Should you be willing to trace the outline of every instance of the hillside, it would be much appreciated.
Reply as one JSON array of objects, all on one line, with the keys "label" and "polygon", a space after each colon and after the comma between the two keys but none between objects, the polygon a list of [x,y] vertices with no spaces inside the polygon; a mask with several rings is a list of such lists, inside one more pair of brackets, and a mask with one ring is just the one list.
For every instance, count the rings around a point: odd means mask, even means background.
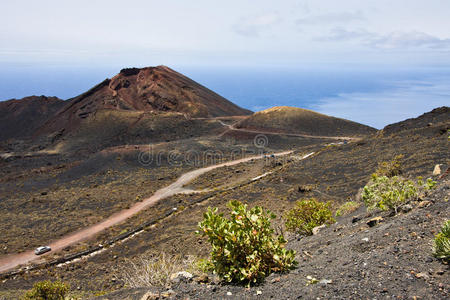
[{"label": "hillside", "polygon": [[111,79],[107,79],[86,92],[68,101],[67,105],[45,124],[39,132],[52,132],[64,128],[69,131],[76,127],[85,119],[95,115],[98,111],[105,110],[130,111],[138,111],[154,113],[165,113],[169,112],[185,114],[186,118],[195,117],[213,117],[251,114],[251,112],[241,108],[215,93],[183,75],[165,66],[158,67],[134,68],[123,69]]},{"label": "hillside", "polygon": [[[192,194],[171,196],[143,210],[124,222],[108,229],[92,239],[43,256],[42,260],[52,261],[93,249],[140,229],[139,233],[105,248],[98,253],[64,265],[50,265],[19,275],[2,277],[0,296],[17,293],[39,280],[59,278],[80,289],[73,292],[88,295],[113,292],[107,299],[123,299],[134,293],[139,300],[149,290],[167,291],[166,287],[155,286],[132,290],[125,283],[122,271],[145,256],[163,253],[168,256],[187,255],[204,258],[210,250],[208,242],[194,233],[207,207],[217,207],[224,212],[227,201],[239,198],[250,206],[262,205],[275,213],[274,227],[283,231],[283,216],[299,199],[314,197],[322,201],[332,201],[333,210],[348,200],[358,201],[358,190],[365,185],[381,161],[389,161],[401,153],[403,177],[431,177],[435,166],[440,163],[442,173],[449,168],[447,128],[450,124],[448,115],[441,115],[437,110],[424,116],[443,121],[429,125],[422,116],[408,121],[411,128],[388,135],[378,134],[345,144],[337,144],[328,139],[291,138],[283,142],[278,135],[270,136],[269,148],[255,150],[270,153],[281,151],[278,142],[294,152],[281,158],[256,159],[230,167],[221,167],[205,173],[188,184],[185,188],[200,191]],[[431,256],[431,241],[443,220],[448,217],[448,177],[432,176],[439,183],[435,193],[425,200],[426,207],[416,207],[395,217],[382,213],[367,213],[363,204],[355,214],[339,218],[338,223],[316,236],[304,239],[294,235],[288,235],[288,247],[298,251],[299,268],[289,273],[271,275],[264,284],[250,289],[222,284],[212,275],[208,284],[184,283],[169,284],[176,297],[222,298],[229,292],[239,298],[252,297],[259,289],[264,297],[286,298],[287,294],[315,298],[331,298],[338,295],[348,299],[360,291],[364,298],[374,294],[395,296],[406,295],[440,299],[448,297],[448,272],[442,264]],[[205,153],[215,150],[233,156],[238,147],[249,149],[256,133],[248,132],[248,141],[233,142],[217,137],[190,139],[158,144],[153,153],[162,154],[162,164],[142,165],[138,158],[146,148],[133,145],[108,149],[80,161],[67,161],[66,156],[27,157],[23,166],[21,160],[1,161],[0,211],[4,220],[2,241],[7,247],[0,249],[3,255],[25,251],[54,240],[73,231],[96,223],[152,195],[156,190],[172,183],[183,173],[203,166],[168,161],[168,156],[178,157],[182,161],[186,158],[179,154],[190,152]],[[385,220],[379,226],[370,229],[365,222],[378,214]],[[306,285],[308,276],[332,281],[331,284]],[[307,159],[300,159],[311,152]],[[24,212],[18,216],[15,211]],[[387,284],[385,276],[391,279]]]},{"label": "hillside", "polygon": [[[389,135],[401,132],[402,131],[409,130],[418,129],[426,127],[432,127],[437,126],[443,124],[448,124],[450,117],[450,108],[446,106],[436,108],[429,112],[425,113],[418,117],[409,119],[403,121],[388,125],[380,132],[383,135]],[[442,130],[448,130],[450,127],[446,126],[448,127]]]},{"label": "hillside", "polygon": [[[338,222],[312,236],[301,238],[291,236],[287,247],[296,250],[299,267],[288,273],[273,273],[260,285],[248,289],[233,285],[220,284],[216,277],[211,276],[206,284],[201,282],[200,276],[190,280],[185,279],[171,284],[170,299],[307,299],[448,299],[450,278],[447,266],[431,256],[431,242],[434,237],[433,233],[441,226],[450,212],[448,200],[449,179],[436,187],[435,191],[410,211],[396,216],[391,216],[385,213],[366,213],[360,210],[351,215],[339,218]],[[124,289],[95,299],[149,299],[148,295],[168,294],[168,289],[153,287],[147,288]],[[368,226],[366,222],[375,217],[381,217],[382,221],[376,226]],[[311,284],[308,277],[317,279],[317,283]],[[428,202],[428,206],[420,205]]]},{"label": "hillside", "polygon": [[22,138],[29,137],[60,109],[65,105],[64,101],[56,97],[36,96],[31,96],[18,100],[16,99],[0,102],[0,140],[4,140],[10,138]]},{"label": "hillside", "polygon": [[[355,212],[337,219],[337,223],[322,231],[317,235],[304,238],[294,235],[288,235],[288,248],[296,250],[299,266],[293,271],[286,274],[272,274],[261,285],[248,289],[238,286],[223,284],[210,274],[208,284],[198,283],[199,278],[171,283],[173,299],[195,298],[222,299],[228,297],[242,299],[257,297],[279,299],[303,298],[308,299],[357,299],[364,298],[446,299],[449,295],[449,276],[448,267],[432,256],[432,239],[449,215],[449,177],[432,176],[434,165],[440,164],[443,173],[449,166],[447,129],[450,124],[450,115],[438,113],[442,110],[434,111],[408,121],[410,128],[384,136],[380,134],[345,145],[326,146],[321,149],[307,148],[297,148],[298,152],[285,159],[260,165],[259,174],[273,172],[257,181],[242,185],[235,189],[218,191],[212,198],[186,209],[175,218],[169,218],[160,226],[127,243],[128,257],[140,257],[131,249],[151,240],[151,253],[168,250],[175,255],[179,253],[206,256],[209,249],[207,242],[195,236],[196,225],[207,206],[218,207],[222,212],[227,202],[233,199],[241,199],[250,206],[261,205],[276,213],[275,229],[283,223],[282,216],[298,199],[314,197],[323,201],[331,201],[335,208],[346,201],[358,201],[357,193],[368,181],[380,162],[390,160],[399,154],[405,155],[402,161],[403,175],[409,178],[431,177],[439,183],[431,195],[411,204],[412,208],[394,216],[385,212],[367,212],[364,204]],[[259,167],[256,162],[238,167],[218,169],[203,175],[202,188],[212,188],[225,182],[235,182],[242,174],[253,173]],[[139,299],[146,293],[166,293],[167,289],[154,286],[149,288],[121,290],[101,299],[120,299],[126,295],[133,299]],[[382,222],[372,228],[366,224],[372,217],[382,217]],[[303,160],[297,158],[312,151],[316,152],[311,158]],[[308,275],[323,282],[308,285]],[[431,125],[427,122],[430,118],[441,121]],[[174,206],[180,198],[170,199]],[[310,190],[301,187],[310,186]],[[195,203],[195,198],[188,201]]]},{"label": "hillside", "polygon": [[210,118],[249,115],[250,111],[243,109],[185,76],[165,66],[123,69],[111,79],[105,80],[88,91],[74,98],[64,101],[57,98],[35,97],[0,102],[0,141],[10,138],[26,139],[25,143],[12,142],[0,144],[0,149],[8,153],[28,153],[38,150],[47,153],[68,153],[87,154],[94,153],[108,147],[126,144],[143,144],[172,141],[214,134],[223,127],[220,123]]},{"label": "hillside", "polygon": [[[134,68],[123,69],[111,79],[107,79],[77,97],[64,101],[55,97],[33,96],[18,100],[12,100],[0,102],[0,141],[10,138],[24,138],[46,136],[56,137],[60,138],[69,134],[79,135],[80,130],[86,132],[86,128],[91,129],[90,135],[107,131],[119,135],[128,129],[135,127],[136,123],[147,134],[152,132],[159,119],[166,119],[175,118],[174,122],[164,122],[157,127],[165,127],[166,133],[170,135],[169,128],[174,129],[175,134],[181,128],[188,128],[193,127],[193,134],[188,133],[182,137],[197,136],[204,133],[196,132],[197,125],[191,124],[190,119],[198,117],[203,118],[247,115],[251,112],[238,106],[203,86],[183,75],[165,66]],[[120,125],[109,121],[103,115],[113,115]],[[102,143],[102,136],[96,136],[92,139]],[[153,123],[149,128],[143,128],[146,124]],[[161,134],[159,140],[167,140]],[[185,124],[179,125],[181,118]],[[131,135],[127,140],[133,140]],[[108,140],[103,142],[111,144]]]},{"label": "hillside", "polygon": [[295,133],[300,134],[322,136],[362,136],[376,132],[376,129],[354,122],[321,114],[316,112],[300,108],[282,106],[272,108],[258,112],[243,120],[236,125],[236,128],[271,131],[274,132]]}]

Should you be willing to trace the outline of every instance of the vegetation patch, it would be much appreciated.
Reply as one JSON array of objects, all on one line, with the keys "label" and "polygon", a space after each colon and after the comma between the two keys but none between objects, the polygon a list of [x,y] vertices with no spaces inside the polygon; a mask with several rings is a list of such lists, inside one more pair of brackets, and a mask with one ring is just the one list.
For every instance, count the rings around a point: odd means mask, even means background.
[{"label": "vegetation patch", "polygon": [[384,161],[378,164],[377,171],[376,169],[375,175],[380,176],[384,176],[389,177],[398,176],[402,174],[402,160],[404,156],[405,155],[399,154],[401,155],[396,155],[394,159],[390,161]]},{"label": "vegetation patch", "polygon": [[434,242],[433,252],[434,256],[448,263],[450,262],[450,220],[447,220],[441,229],[441,232],[436,235]]},{"label": "vegetation patch", "polygon": [[52,282],[50,281],[42,281],[36,283],[31,290],[27,292],[23,298],[25,300],[64,300],[70,288],[69,285],[59,281]]},{"label": "vegetation patch", "polygon": [[331,224],[335,222],[330,208],[331,206],[331,202],[323,203],[314,198],[297,201],[297,202],[294,208],[289,211],[286,216],[286,227],[289,231],[304,235],[313,235],[313,228],[325,224]]},{"label": "vegetation patch", "polygon": [[349,214],[355,211],[360,207],[360,203],[359,203],[355,201],[347,201],[339,207],[336,211],[335,216],[338,217],[340,216]]},{"label": "vegetation patch", "polygon": [[399,207],[404,204],[412,200],[415,200],[427,193],[431,189],[433,188],[436,182],[431,179],[428,179],[424,182],[420,177],[417,182],[398,176],[389,177],[385,176],[380,176],[373,174],[370,182],[363,188],[362,195],[362,199],[367,207],[370,209],[393,210],[397,213]]},{"label": "vegetation patch", "polygon": [[231,201],[228,205],[231,211],[230,220],[217,213],[217,208],[209,209],[204,215],[203,221],[199,223],[200,232],[203,236],[207,236],[212,248],[210,259],[205,262],[205,269],[212,271],[217,274],[227,282],[245,283],[249,285],[260,281],[273,272],[286,271],[296,266],[295,251],[285,249],[286,239],[281,235],[274,237],[274,231],[271,226],[271,219],[275,218],[274,214],[258,205],[248,210],[246,205],[238,201]]}]

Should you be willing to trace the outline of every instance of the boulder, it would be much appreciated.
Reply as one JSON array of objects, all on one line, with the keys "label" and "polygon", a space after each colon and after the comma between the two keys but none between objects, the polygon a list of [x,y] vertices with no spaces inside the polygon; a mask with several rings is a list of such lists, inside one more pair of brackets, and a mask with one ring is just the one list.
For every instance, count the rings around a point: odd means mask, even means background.
[{"label": "boulder", "polygon": [[433,171],[432,175],[435,176],[437,176],[441,174],[440,164],[436,164]]},{"label": "boulder", "polygon": [[383,220],[384,219],[380,216],[376,217],[375,217],[367,221],[367,225],[370,227],[374,227],[375,226]]},{"label": "boulder", "polygon": [[425,200],[425,201],[418,202],[420,203],[416,206],[419,208],[423,208],[427,207],[433,203],[430,201]]},{"label": "boulder", "polygon": [[182,280],[183,279],[189,281],[193,278],[193,275],[190,273],[185,271],[181,271],[176,273],[175,273],[170,276],[170,280],[173,282],[178,282]]},{"label": "boulder", "polygon": [[312,231],[313,235],[317,235],[319,232],[325,228],[326,228],[326,225],[324,224],[313,228]]}]

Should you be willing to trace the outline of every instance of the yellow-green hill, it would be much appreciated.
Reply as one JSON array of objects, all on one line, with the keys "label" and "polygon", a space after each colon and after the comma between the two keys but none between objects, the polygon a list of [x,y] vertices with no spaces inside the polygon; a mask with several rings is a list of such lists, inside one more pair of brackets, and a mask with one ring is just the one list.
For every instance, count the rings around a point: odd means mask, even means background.
[{"label": "yellow-green hill", "polygon": [[362,136],[376,132],[376,129],[359,123],[318,113],[310,110],[294,107],[280,106],[257,112],[245,119],[235,126],[238,128],[243,128],[255,130],[261,130],[275,132],[293,133],[310,135],[325,136]]}]

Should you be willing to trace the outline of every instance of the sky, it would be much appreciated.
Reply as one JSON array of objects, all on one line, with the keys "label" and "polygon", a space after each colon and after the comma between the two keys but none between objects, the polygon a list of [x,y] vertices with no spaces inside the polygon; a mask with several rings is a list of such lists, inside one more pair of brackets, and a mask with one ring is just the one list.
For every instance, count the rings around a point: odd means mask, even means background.
[{"label": "sky", "polygon": [[[122,68],[167,65],[189,76],[240,105],[250,109],[267,107],[271,103],[301,106],[308,102],[307,108],[338,116],[356,119],[364,114],[364,110],[373,113],[366,122],[380,127],[404,117],[411,117],[433,105],[448,105],[450,90],[450,52],[450,1],[436,0],[285,0],[232,0],[222,1],[200,0],[126,0],[83,0],[71,1],[39,0],[4,1],[0,6],[0,100],[23,97],[32,94],[58,96],[65,99],[78,95],[104,79],[113,76]],[[336,83],[342,84],[338,70],[359,70],[361,74],[372,72],[377,80],[399,70],[405,73],[420,71],[424,78],[398,78],[388,84],[390,88],[368,92],[356,84],[353,91],[343,88],[330,95],[326,86],[323,93],[310,101],[284,94],[290,90],[285,84],[267,88],[273,97],[262,103],[248,103],[251,93],[260,92],[257,87],[270,85],[273,74],[258,82],[249,77],[253,74],[298,72],[302,76],[317,70],[323,71],[333,90]],[[443,70],[444,76],[429,78],[427,71]],[[233,86],[217,80],[230,81],[237,77],[243,80]],[[373,115],[383,104],[389,111]],[[299,80],[291,83],[301,86],[308,82]],[[356,72],[353,78],[348,78],[349,83],[361,75]],[[254,101],[267,97],[256,95]],[[403,106],[402,114],[396,113]],[[238,87],[242,94],[234,92]],[[299,93],[298,89],[290,92]]]},{"label": "sky", "polygon": [[165,64],[172,65],[223,65],[227,66],[256,65],[284,65],[288,66],[313,63],[393,63],[436,64],[448,63],[450,56],[450,1],[434,0],[339,0],[285,0],[281,1],[253,0],[233,0],[221,1],[199,0],[168,0],[164,1],[144,0],[115,1],[93,0],[62,1],[46,0],[34,1],[17,0],[2,2],[0,13],[0,64],[51,64],[96,66]]}]

